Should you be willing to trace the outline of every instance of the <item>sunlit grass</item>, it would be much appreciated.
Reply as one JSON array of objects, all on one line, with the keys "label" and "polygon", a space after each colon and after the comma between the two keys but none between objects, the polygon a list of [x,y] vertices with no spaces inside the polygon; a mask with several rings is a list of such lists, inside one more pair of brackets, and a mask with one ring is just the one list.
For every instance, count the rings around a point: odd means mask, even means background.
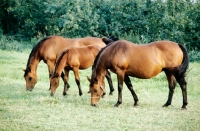
[{"label": "sunlit grass", "polygon": [[78,88],[74,80],[74,76],[71,71],[69,81],[71,87],[70,88],[67,96],[62,96],[63,86],[62,80],[60,81],[60,85],[57,90],[54,97],[50,97],[48,71],[47,67],[42,61],[39,65],[38,70],[38,82],[32,92],[25,91],[25,82],[23,76],[24,74],[21,68],[25,68],[29,53],[30,52],[22,52],[22,53],[11,51],[4,51],[0,50],[0,130],[13,130],[17,131],[38,130],[52,131],[59,130],[94,130],[103,131],[107,130],[111,131],[138,130],[138,131],[145,130],[167,131],[171,130],[176,131],[182,130],[195,131],[200,129],[200,92],[199,88],[200,74],[200,64],[194,62],[190,64],[191,71],[188,73],[186,78],[188,82],[188,101],[189,103],[186,111],[181,110],[182,102],[182,95],[180,87],[177,85],[173,98],[172,105],[164,109],[162,105],[166,102],[168,94],[168,87],[164,72],[154,78],[146,80],[131,78],[132,83],[139,98],[139,107],[133,107],[133,98],[124,83],[123,94],[123,102],[118,109],[113,107],[117,100],[117,80],[115,74],[112,73],[112,77],[115,88],[114,94],[111,96],[108,95],[109,89],[106,81],[106,87],[107,93],[105,98],[101,99],[99,105],[97,108],[90,106],[90,94],[87,93],[89,89],[89,83],[87,80],[86,76],[90,76],[91,72],[91,68],[89,69],[80,71],[81,83],[83,93],[82,97],[78,95]]}]

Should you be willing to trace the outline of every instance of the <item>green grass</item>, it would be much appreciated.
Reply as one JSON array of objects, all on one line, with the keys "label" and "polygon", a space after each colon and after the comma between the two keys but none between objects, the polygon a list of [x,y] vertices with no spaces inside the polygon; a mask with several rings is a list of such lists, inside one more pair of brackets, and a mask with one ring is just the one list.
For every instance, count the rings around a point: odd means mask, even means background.
[{"label": "green grass", "polygon": [[[51,97],[48,90],[49,86],[48,72],[47,67],[43,62],[40,63],[38,69],[38,82],[32,92],[25,91],[25,81],[23,77],[24,74],[21,68],[25,68],[29,53],[29,51],[18,52],[12,51],[4,51],[0,50],[0,130],[6,131],[13,130],[17,131],[38,130],[48,131],[73,130],[81,131],[87,130],[102,131],[106,130],[111,131],[120,131],[137,130],[142,131],[146,130],[167,131],[173,130],[174,131],[195,131],[200,130],[200,90],[199,86],[200,76],[200,63],[194,62],[190,64],[191,71],[187,74],[188,88],[188,109],[184,111],[180,109],[182,105],[182,96],[180,87],[177,85],[173,98],[172,105],[164,109],[162,105],[166,102],[168,93],[168,85],[164,73],[159,74],[157,77],[146,80],[142,80],[134,78],[131,78],[135,90],[139,98],[139,107],[133,107],[133,100],[131,94],[128,89],[124,85],[123,94],[123,102],[118,109],[113,107],[117,100],[117,82],[115,74],[112,74],[112,78],[114,83],[115,89],[113,96],[106,94],[105,98],[101,99],[98,107],[94,107],[90,106],[90,94],[87,93],[89,83],[86,77],[91,75],[91,69],[80,71],[82,89],[84,94],[80,97],[78,94],[78,89],[75,83],[73,74],[71,71],[69,81],[71,87],[68,92],[68,95],[64,97],[62,95],[63,85],[62,81],[54,97]],[[109,92],[108,86],[106,86],[107,92]]]}]

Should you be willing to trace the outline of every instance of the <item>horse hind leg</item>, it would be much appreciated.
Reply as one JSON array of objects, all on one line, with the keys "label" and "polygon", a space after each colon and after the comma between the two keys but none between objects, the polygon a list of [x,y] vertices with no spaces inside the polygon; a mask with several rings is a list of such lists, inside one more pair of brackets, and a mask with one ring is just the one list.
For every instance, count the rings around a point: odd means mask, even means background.
[{"label": "horse hind leg", "polygon": [[172,73],[165,71],[168,82],[169,91],[168,98],[167,102],[163,105],[163,107],[167,107],[167,106],[171,105],[172,99],[174,93],[175,87],[175,79],[173,73]]},{"label": "horse hind leg", "polygon": [[186,107],[188,103],[187,100],[187,89],[186,85],[187,87],[187,83],[185,79],[185,75],[182,75],[176,74],[175,77],[180,86],[182,91],[183,101],[182,109],[188,109]]},{"label": "horse hind leg", "polygon": [[130,78],[126,75],[125,76],[124,81],[131,93],[134,99],[134,106],[139,106],[138,104],[138,100],[139,101],[137,96],[133,88]]},{"label": "horse hind leg", "polygon": [[109,96],[110,95],[112,95],[114,90],[114,89],[111,77],[110,73],[107,69],[106,76],[106,78],[108,82],[110,90]]}]

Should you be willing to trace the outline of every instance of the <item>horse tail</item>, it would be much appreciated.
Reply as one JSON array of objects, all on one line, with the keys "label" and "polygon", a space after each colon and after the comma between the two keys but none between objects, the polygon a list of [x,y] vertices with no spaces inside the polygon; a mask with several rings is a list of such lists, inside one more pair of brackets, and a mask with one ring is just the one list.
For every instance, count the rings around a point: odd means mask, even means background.
[{"label": "horse tail", "polygon": [[189,56],[187,51],[185,47],[181,44],[178,44],[181,49],[183,53],[183,59],[182,64],[178,67],[179,71],[179,75],[181,76],[185,76],[186,70],[187,70],[189,66],[189,60],[190,62],[189,57]]}]

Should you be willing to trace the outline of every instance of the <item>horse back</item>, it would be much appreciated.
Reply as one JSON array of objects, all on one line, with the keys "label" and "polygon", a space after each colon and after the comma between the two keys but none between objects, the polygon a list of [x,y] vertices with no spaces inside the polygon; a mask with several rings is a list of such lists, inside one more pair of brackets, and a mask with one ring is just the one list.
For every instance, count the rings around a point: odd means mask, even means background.
[{"label": "horse back", "polygon": [[39,54],[38,54],[41,58],[42,59],[45,61],[48,60],[55,60],[64,49],[71,46],[71,44],[66,42],[66,39],[60,36],[51,36],[50,38],[43,42],[43,43],[40,49],[39,50]]},{"label": "horse back", "polygon": [[163,68],[167,68],[174,67],[181,65],[181,64],[183,60],[183,53],[181,49],[177,43],[170,41],[158,41],[147,44],[144,44],[140,45],[136,44],[132,44],[129,48],[131,48],[127,52],[129,59],[131,59],[137,63],[142,63],[139,61],[143,61],[143,63],[150,63],[153,65],[158,65]]},{"label": "horse back", "polygon": [[40,58],[38,59],[44,60],[45,64],[47,60],[52,60],[52,61],[56,59],[64,49],[71,47],[79,47],[91,45],[97,45],[101,47],[104,47],[105,45],[105,43],[103,43],[101,38],[92,37],[80,38],[71,39],[67,38],[64,38],[60,36],[51,36],[51,37],[43,42],[39,50],[38,51],[38,55]]},{"label": "horse back", "polygon": [[106,46],[104,42],[103,42],[101,38],[93,37],[86,37],[84,38],[78,38],[74,39],[74,45],[79,46],[84,46],[93,45],[97,45],[101,47],[105,47]]},{"label": "horse back", "polygon": [[95,58],[99,51],[100,51],[101,47],[96,45],[88,45],[90,46],[76,47],[70,47],[70,48],[66,55],[67,55],[66,57],[68,65],[68,66],[73,67],[79,67],[79,69],[86,69],[93,65],[94,61]]},{"label": "horse back", "polygon": [[107,47],[106,48],[101,56],[103,62],[105,57],[106,59],[106,66],[110,68],[115,72],[119,70],[123,70],[124,71],[129,75],[134,77],[143,78],[150,78],[157,75],[157,74],[161,72],[163,68],[173,68],[178,66],[182,64],[183,58],[183,53],[178,44],[170,41],[161,41],[153,42],[149,44],[141,44],[143,45],[134,44],[128,41],[123,40],[119,40]]},{"label": "horse back", "polygon": [[135,56],[135,58],[134,60],[132,56],[132,61],[134,61],[130,63],[130,70],[134,70],[133,75],[137,75],[138,78],[150,78],[157,75],[158,74],[165,68],[166,69],[172,69],[175,67],[176,67],[180,66],[183,60],[183,53],[178,44],[174,42],[168,41],[157,41],[149,44],[135,46],[133,56]]}]

